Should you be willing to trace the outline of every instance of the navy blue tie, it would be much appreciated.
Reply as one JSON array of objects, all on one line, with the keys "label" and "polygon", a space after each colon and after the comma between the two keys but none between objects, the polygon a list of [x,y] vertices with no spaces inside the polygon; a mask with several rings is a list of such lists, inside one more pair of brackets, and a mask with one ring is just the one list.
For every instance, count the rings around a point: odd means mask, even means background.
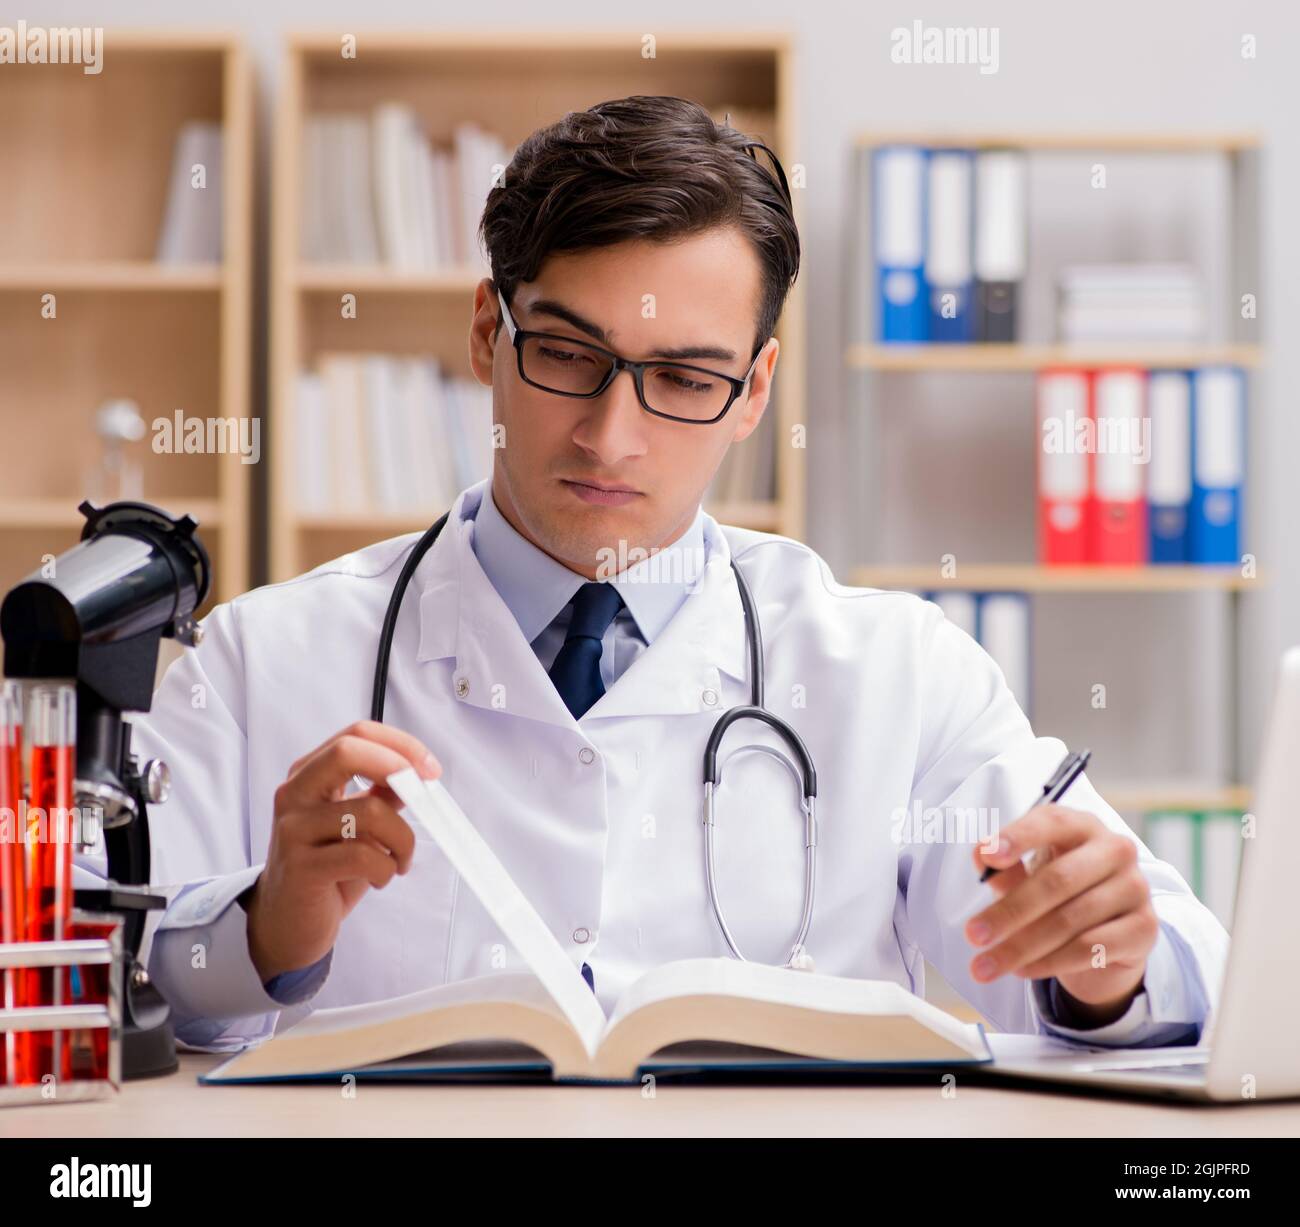
[{"label": "navy blue tie", "polygon": [[624,603],[616,587],[605,582],[587,582],[580,587],[572,601],[573,609],[565,640],[548,673],[568,709],[577,720],[605,693],[600,667],[603,636]]}]

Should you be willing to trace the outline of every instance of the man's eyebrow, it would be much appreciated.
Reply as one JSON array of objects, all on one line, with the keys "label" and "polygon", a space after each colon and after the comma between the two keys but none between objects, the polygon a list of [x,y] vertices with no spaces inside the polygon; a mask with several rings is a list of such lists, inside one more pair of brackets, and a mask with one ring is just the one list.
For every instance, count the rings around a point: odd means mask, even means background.
[{"label": "man's eyebrow", "polygon": [[[608,333],[580,314],[554,300],[542,298],[535,301],[527,309],[533,313],[552,317],[561,320],[608,348],[614,348]],[[656,351],[647,357],[671,361],[685,361],[695,359],[712,359],[724,361],[734,361],[737,356],[735,351],[725,346],[705,345],[666,348]]]}]

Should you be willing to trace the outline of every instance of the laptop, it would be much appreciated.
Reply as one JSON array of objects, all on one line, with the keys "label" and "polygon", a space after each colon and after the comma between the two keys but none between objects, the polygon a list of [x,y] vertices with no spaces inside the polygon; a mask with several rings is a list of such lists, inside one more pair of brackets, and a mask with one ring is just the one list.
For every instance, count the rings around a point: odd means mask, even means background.
[{"label": "laptop", "polygon": [[1231,942],[1219,1007],[1199,1046],[1115,1050],[1083,1047],[1041,1036],[989,1035],[996,1062],[989,1073],[1123,1092],[1216,1102],[1237,1102],[1300,1096],[1300,908],[1297,904],[1297,873],[1300,869],[1300,814],[1295,813],[1295,781],[1300,763],[1300,647],[1290,649],[1282,659],[1254,797],[1255,837],[1243,840]]}]

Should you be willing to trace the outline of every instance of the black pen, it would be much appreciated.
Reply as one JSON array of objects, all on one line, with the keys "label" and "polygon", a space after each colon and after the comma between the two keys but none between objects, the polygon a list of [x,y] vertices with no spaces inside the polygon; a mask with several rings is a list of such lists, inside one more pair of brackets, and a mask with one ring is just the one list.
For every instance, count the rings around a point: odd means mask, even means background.
[{"label": "black pen", "polygon": [[[1035,805],[1058,802],[1077,777],[1083,772],[1091,757],[1091,749],[1085,749],[1077,753],[1067,754],[1048,781],[1044,784],[1041,795]],[[989,865],[980,877],[981,884],[994,874],[1001,871]]]}]

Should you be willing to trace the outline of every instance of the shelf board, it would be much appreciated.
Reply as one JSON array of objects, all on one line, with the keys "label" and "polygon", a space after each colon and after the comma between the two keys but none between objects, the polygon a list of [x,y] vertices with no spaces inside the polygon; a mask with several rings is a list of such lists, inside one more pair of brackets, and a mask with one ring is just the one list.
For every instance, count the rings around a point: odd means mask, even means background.
[{"label": "shelf board", "polygon": [[1113,808],[1122,813],[1135,813],[1166,809],[1205,810],[1248,810],[1251,802],[1251,789],[1245,785],[1209,786],[1192,784],[1182,785],[1117,785],[1110,787],[1098,782],[1095,786],[1100,794]]},{"label": "shelf board", "polygon": [[456,294],[471,293],[488,271],[471,268],[456,268],[437,270],[407,270],[380,265],[360,264],[301,265],[295,273],[295,284],[298,290],[316,292],[358,292]]},{"label": "shelf board", "polygon": [[1015,148],[1043,152],[1103,151],[1145,153],[1187,153],[1204,152],[1234,154],[1258,149],[1262,143],[1259,134],[1248,132],[1057,132],[995,132],[969,133],[913,131],[862,133],[855,139],[859,149],[868,149],[890,145],[914,145],[930,148],[991,149]]},{"label": "shelf board", "polygon": [[223,283],[223,266],[218,264],[184,265],[164,265],[149,261],[89,261],[85,262],[45,262],[28,265],[0,265],[0,290],[27,290],[40,292],[65,290],[122,291],[208,291],[220,289]]},{"label": "shelf board", "polygon": [[845,362],[855,369],[900,372],[966,371],[1008,372],[1035,371],[1055,366],[1084,368],[1122,366],[1180,369],[1214,365],[1257,366],[1261,359],[1260,347],[1248,344],[1220,345],[1131,345],[1109,344],[1088,345],[1042,344],[861,344],[848,347]]},{"label": "shelf board", "polygon": [[857,568],[851,577],[855,586],[891,589],[1052,592],[1155,592],[1209,590],[1247,590],[1261,583],[1260,578],[1245,579],[1237,566],[1201,565],[1160,565],[1127,567],[1094,565],[1051,566],[1032,564],[968,564],[959,566],[956,578],[941,577],[939,564],[912,564]]},{"label": "shelf board", "polygon": [[[77,507],[78,500],[74,498],[62,499],[45,497],[0,499],[0,530],[58,529],[79,527],[85,522]],[[194,517],[203,528],[216,527],[222,518],[220,500],[213,498],[165,498],[147,495],[142,501],[162,507],[175,515],[187,513]]]}]

